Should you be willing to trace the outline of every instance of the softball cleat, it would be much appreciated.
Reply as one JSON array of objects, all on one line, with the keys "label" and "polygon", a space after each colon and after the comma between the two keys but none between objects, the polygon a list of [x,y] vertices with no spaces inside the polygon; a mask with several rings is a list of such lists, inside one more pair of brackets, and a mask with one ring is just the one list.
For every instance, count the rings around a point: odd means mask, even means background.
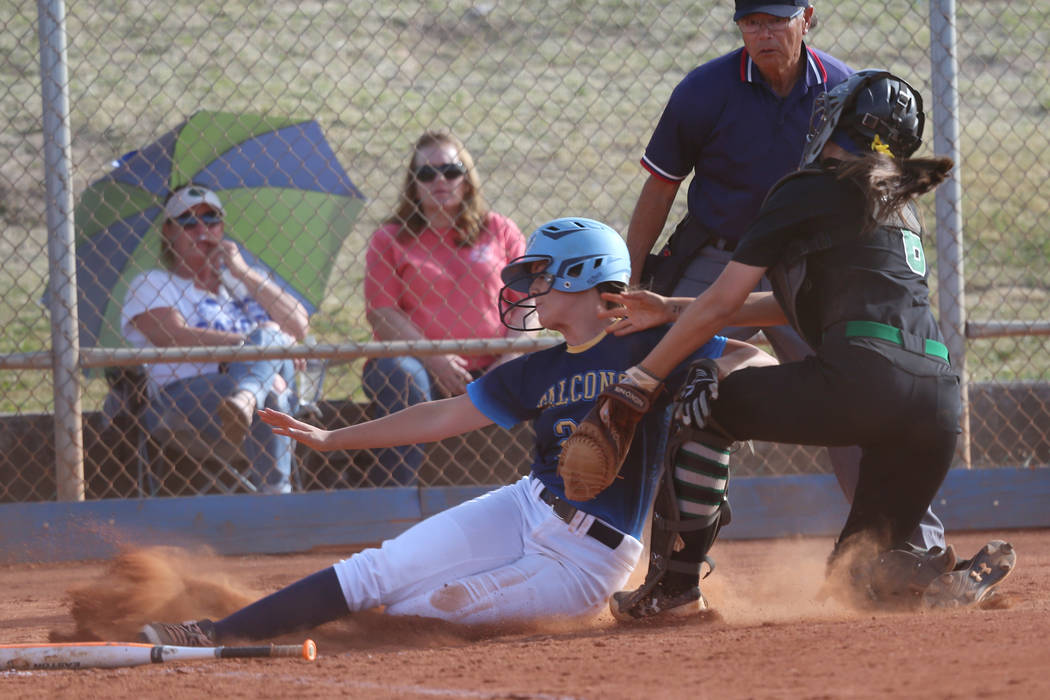
[{"label": "softball cleat", "polygon": [[708,609],[708,604],[699,587],[695,586],[678,592],[668,592],[658,584],[650,590],[643,593],[641,589],[630,591],[621,591],[613,594],[610,599],[610,610],[616,620],[628,622],[663,614],[682,616],[700,613]]},{"label": "softball cleat", "polygon": [[211,620],[203,619],[198,621],[189,621],[181,623],[167,623],[155,622],[144,625],[139,632],[138,641],[158,645],[197,647],[212,647],[217,645],[214,634],[214,625]]},{"label": "softball cleat", "polygon": [[992,594],[994,588],[1010,574],[1016,563],[1016,552],[1011,544],[1001,540],[994,540],[987,544],[968,562],[968,566],[943,574],[932,581],[922,595],[924,606],[930,608],[946,608],[978,605]]}]

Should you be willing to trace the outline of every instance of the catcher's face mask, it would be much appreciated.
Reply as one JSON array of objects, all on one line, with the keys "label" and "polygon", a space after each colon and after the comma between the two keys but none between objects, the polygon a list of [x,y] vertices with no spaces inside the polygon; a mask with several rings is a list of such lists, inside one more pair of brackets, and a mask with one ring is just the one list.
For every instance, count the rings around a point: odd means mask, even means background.
[{"label": "catcher's face mask", "polygon": [[854,74],[833,89],[818,96],[815,101],[805,146],[799,168],[806,168],[819,160],[821,152],[830,139],[843,145],[853,144],[852,152],[878,151],[891,156],[910,157],[920,145],[924,122],[921,95],[906,82],[890,73],[880,70],[865,70]]}]

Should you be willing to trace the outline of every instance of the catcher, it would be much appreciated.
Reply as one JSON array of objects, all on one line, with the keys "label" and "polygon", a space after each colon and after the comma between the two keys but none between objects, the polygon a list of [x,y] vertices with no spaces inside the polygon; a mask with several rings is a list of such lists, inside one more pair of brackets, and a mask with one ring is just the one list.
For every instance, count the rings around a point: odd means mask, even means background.
[{"label": "catcher", "polygon": [[[960,379],[950,360],[929,302],[919,211],[912,200],[942,183],[954,165],[949,158],[912,158],[920,145],[924,122],[921,95],[903,80],[882,70],[857,73],[817,100],[800,170],[776,184],[718,280],[695,300],[667,298],[643,291],[602,297],[625,307],[602,315],[627,316],[610,327],[619,336],[674,321],[674,326],[645,358],[628,372],[632,393],[646,393],[720,327],[790,323],[816,352],[800,362],[740,370],[722,381],[708,364],[693,368],[675,409],[681,423],[676,440],[714,445],[749,439],[822,446],[861,445],[862,457],[854,502],[829,559],[829,593],[841,592],[851,602],[881,606],[951,606],[981,603],[1012,570],[1017,557],[1008,542],[992,541],[970,559],[957,561],[953,547],[918,549],[906,543],[942,483],[954,455],[961,411]],[[696,597],[700,567],[729,512],[724,501],[715,510],[706,488],[710,480],[698,480],[686,469],[699,460],[687,450],[673,451],[655,509],[650,571],[642,588],[613,595],[611,606],[616,617],[631,619],[673,609]],[[621,455],[631,421],[601,419],[609,412],[600,404],[566,445],[564,471],[608,473],[603,452],[590,447],[607,430],[613,434],[606,451]],[[769,276],[774,292],[749,294],[763,275]],[[679,535],[685,546],[678,551],[672,546]]]},{"label": "catcher", "polygon": [[[495,423],[507,427],[531,419],[537,439],[531,473],[517,482],[428,518],[378,548],[361,551],[217,621],[147,624],[141,638],[155,644],[209,646],[235,639],[264,639],[315,626],[361,610],[384,606],[387,614],[424,616],[462,623],[496,623],[540,618],[585,616],[601,610],[610,594],[625,585],[643,548],[639,539],[660,466],[667,429],[667,395],[618,388],[610,395],[634,402],[632,416],[645,413],[631,448],[621,444],[626,464],[618,481],[586,504],[577,500],[578,486],[563,482],[556,472],[561,444],[606,388],[626,379],[625,371],[654,347],[666,329],[655,329],[627,337],[608,336],[600,292],[623,291],[630,272],[626,244],[614,229],[593,220],[569,217],[544,224],[530,236],[525,254],[502,269],[501,318],[522,320],[520,330],[538,330],[532,321],[563,334],[565,343],[506,362],[468,385],[467,394],[416,405],[379,419],[329,432],[275,411],[263,411],[260,418],[281,433],[319,450],[386,447],[437,440]],[[716,358],[723,373],[746,364],[772,364],[773,358],[747,344],[715,336],[693,355]]]}]

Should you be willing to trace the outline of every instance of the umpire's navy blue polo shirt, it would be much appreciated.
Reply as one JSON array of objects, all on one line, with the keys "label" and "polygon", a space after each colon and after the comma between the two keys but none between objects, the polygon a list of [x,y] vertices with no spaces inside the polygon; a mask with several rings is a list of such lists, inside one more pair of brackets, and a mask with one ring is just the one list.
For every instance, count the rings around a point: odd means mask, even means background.
[{"label": "umpire's navy blue polo shirt", "polygon": [[755,217],[768,190],[781,176],[798,169],[815,97],[843,81],[853,71],[838,59],[802,44],[802,50],[807,58],[805,74],[787,98],[779,98],[770,88],[744,47],[704,64],[690,72],[675,88],[642,158],[642,164],[652,175],[673,182],[682,182],[693,170],[694,176],[688,191],[688,208],[693,220],[703,228],[703,233],[737,242]]}]

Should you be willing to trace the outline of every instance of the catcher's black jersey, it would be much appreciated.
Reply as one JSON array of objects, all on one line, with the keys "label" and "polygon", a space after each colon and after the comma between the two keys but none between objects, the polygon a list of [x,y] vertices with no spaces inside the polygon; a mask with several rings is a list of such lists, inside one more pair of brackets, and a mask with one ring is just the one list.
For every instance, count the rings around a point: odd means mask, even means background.
[{"label": "catcher's black jersey", "polygon": [[861,532],[871,533],[889,548],[901,546],[918,526],[952,461],[961,413],[959,377],[944,355],[940,334],[930,308],[920,228],[912,210],[883,219],[872,231],[866,231],[865,204],[860,188],[825,171],[808,171],[784,178],[769,195],[758,218],[733,255],[736,262],[766,268],[776,297],[787,317],[817,353],[802,360],[774,366],[742,369],[725,378],[711,416],[735,438],[810,445],[859,446],[863,454],[849,517],[840,534],[840,543]]},{"label": "catcher's black jersey", "polygon": [[744,264],[770,268],[773,281],[784,268],[804,265],[804,275],[793,292],[793,301],[784,298],[783,290],[778,290],[778,299],[799,332],[815,348],[819,347],[825,332],[839,322],[863,320],[883,323],[925,338],[940,340],[940,332],[930,310],[926,263],[918,224],[884,223],[863,235],[864,200],[860,189],[850,181],[837,179],[832,173],[815,171],[786,178],[770,193],[759,216],[735,252],[733,259]]}]

